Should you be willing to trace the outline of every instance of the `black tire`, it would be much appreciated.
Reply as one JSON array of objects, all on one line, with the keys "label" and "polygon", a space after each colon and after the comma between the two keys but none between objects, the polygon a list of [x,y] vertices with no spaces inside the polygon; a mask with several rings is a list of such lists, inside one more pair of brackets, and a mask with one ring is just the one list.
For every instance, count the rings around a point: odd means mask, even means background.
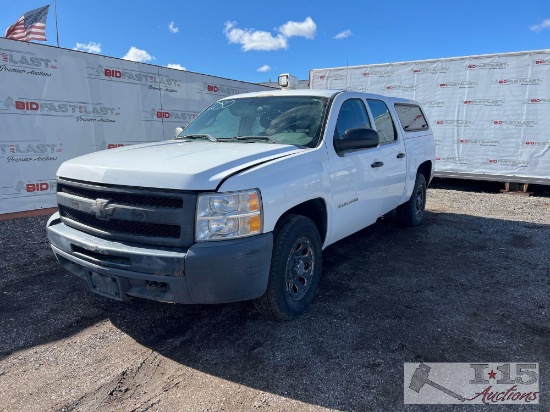
[{"label": "black tire", "polygon": [[402,225],[409,226],[417,226],[421,224],[425,213],[426,195],[427,186],[425,178],[423,174],[417,172],[414,188],[410,198],[407,202],[401,205],[397,209],[397,218]]},{"label": "black tire", "polygon": [[276,227],[274,233],[274,241],[269,279],[266,293],[254,301],[255,306],[261,313],[282,320],[290,320],[297,317],[307,310],[316,294],[320,278],[322,259],[322,245],[320,236],[316,226],[309,218],[298,215],[288,215]]}]

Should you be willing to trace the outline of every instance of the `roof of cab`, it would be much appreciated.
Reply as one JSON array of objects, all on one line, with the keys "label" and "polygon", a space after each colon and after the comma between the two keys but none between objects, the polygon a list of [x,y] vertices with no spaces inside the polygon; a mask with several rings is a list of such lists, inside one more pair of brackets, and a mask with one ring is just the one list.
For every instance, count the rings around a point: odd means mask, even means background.
[{"label": "roof of cab", "polygon": [[255,97],[286,96],[301,96],[324,97],[330,98],[337,94],[344,93],[352,95],[361,95],[367,98],[381,98],[394,103],[417,103],[413,100],[390,96],[351,90],[320,89],[319,89],[294,89],[290,90],[274,90],[246,93],[229,96],[222,99],[223,100],[240,98]]}]

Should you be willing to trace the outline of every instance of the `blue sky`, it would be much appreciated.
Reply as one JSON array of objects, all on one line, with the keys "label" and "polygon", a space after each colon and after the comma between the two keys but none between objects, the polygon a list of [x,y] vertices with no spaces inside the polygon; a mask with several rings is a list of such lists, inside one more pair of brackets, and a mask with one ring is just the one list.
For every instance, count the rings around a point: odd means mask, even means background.
[{"label": "blue sky", "polygon": [[[545,49],[550,48],[550,0],[504,1],[421,1],[367,1],[357,0],[323,1],[254,1],[250,0],[218,1],[105,1],[57,0],[60,47],[78,48],[109,56],[132,59],[162,66],[175,65],[190,71],[253,82],[276,80],[278,73],[289,72],[301,79],[307,79],[310,69],[508,52]],[[47,0],[4,1],[0,21],[2,33],[25,12],[47,4]],[[47,23],[47,45],[56,45],[53,1]]]}]

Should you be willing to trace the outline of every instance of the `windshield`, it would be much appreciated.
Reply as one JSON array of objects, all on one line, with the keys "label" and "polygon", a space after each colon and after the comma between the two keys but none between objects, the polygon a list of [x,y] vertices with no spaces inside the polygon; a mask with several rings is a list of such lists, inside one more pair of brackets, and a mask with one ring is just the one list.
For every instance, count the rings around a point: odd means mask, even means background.
[{"label": "windshield", "polygon": [[219,101],[212,105],[184,129],[177,138],[189,136],[205,136],[221,141],[240,137],[245,140],[268,143],[278,143],[311,147],[315,147],[320,139],[322,121],[328,99],[324,97],[306,96],[267,96],[261,97],[239,98]]}]

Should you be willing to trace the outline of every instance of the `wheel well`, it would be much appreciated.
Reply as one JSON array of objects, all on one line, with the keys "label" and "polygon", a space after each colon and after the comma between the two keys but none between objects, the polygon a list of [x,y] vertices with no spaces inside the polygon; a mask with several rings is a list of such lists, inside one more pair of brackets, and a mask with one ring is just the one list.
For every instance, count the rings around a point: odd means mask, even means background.
[{"label": "wheel well", "polygon": [[283,214],[278,220],[277,224],[283,220],[285,216],[292,214],[301,215],[307,217],[313,221],[317,228],[322,242],[324,243],[327,231],[327,211],[325,201],[321,198],[317,198],[305,202],[295,206]]},{"label": "wheel well", "polygon": [[431,177],[432,169],[432,162],[430,161],[425,161],[425,162],[420,165],[419,164],[418,171],[416,172],[423,174],[425,178],[427,184],[429,184],[432,176]]}]

